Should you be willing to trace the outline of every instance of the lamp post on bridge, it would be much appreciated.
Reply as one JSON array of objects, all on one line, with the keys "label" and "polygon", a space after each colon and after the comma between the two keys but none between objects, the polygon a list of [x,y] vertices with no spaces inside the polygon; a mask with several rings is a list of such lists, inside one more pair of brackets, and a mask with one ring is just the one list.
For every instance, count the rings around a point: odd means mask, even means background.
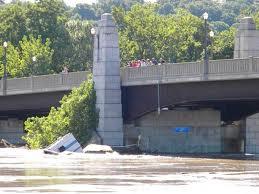
[{"label": "lamp post on bridge", "polygon": [[5,41],[3,44],[4,51],[3,58],[4,71],[3,76],[3,95],[6,95],[7,83],[7,55],[6,57],[7,53],[7,49],[8,43]]},{"label": "lamp post on bridge", "polygon": [[207,26],[208,14],[206,11],[203,15],[204,23],[205,33],[204,48],[204,80],[207,80],[208,78],[208,62],[209,64],[208,59],[207,44],[208,44],[207,41]]},{"label": "lamp post on bridge", "polygon": [[34,75],[34,69],[35,63],[37,60],[36,56],[33,56],[32,59],[32,70],[31,68],[32,72],[31,75]]},{"label": "lamp post on bridge", "polygon": [[[212,46],[213,46],[213,39],[214,35],[215,35],[213,31],[211,30],[209,33],[210,38],[211,42],[211,46]],[[211,52],[210,53],[212,59],[213,57],[213,53],[212,50],[213,52],[212,47],[211,48]]]},{"label": "lamp post on bridge", "polygon": [[[100,47],[99,36],[98,27],[93,27],[91,30],[91,34],[93,37],[93,44],[92,42],[93,48],[93,63],[98,62],[99,60],[99,45]],[[93,72],[93,65],[92,63],[91,71]]]}]

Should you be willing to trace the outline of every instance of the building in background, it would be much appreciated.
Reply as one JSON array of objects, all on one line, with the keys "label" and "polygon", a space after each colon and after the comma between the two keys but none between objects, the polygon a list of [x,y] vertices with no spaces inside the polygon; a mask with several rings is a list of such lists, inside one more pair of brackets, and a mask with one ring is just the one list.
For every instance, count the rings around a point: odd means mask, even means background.
[{"label": "building in background", "polygon": [[212,0],[212,1],[222,4],[226,3],[226,0]]}]

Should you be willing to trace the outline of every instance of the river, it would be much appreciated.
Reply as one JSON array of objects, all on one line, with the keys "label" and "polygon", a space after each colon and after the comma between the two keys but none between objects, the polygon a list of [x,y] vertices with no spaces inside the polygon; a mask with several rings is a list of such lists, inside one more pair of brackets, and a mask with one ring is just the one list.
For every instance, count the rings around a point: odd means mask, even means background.
[{"label": "river", "polygon": [[120,155],[116,153],[110,154],[95,154],[49,155],[43,154],[41,150],[32,151],[32,150],[8,148],[2,148],[0,151],[0,193],[56,193],[64,193],[68,194],[77,193],[147,193],[204,193],[208,194],[213,193],[259,193],[259,161],[253,160],[241,160],[219,159],[198,158],[143,155]]}]

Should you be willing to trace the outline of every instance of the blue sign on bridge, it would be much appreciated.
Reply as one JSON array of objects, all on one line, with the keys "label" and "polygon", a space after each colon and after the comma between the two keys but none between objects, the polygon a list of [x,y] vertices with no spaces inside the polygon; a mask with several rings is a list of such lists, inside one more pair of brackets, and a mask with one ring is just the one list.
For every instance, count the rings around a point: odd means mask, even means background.
[{"label": "blue sign on bridge", "polygon": [[191,127],[175,127],[174,129],[173,127],[173,131],[178,132],[188,133],[191,129]]}]

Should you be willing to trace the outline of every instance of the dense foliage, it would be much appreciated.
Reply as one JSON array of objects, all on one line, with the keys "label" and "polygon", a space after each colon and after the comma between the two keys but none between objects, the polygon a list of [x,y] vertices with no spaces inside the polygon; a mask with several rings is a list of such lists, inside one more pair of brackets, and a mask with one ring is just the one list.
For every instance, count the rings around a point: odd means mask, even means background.
[{"label": "dense foliage", "polygon": [[[52,73],[55,71],[51,71],[52,59],[53,51],[50,47],[50,39],[46,39],[44,42],[40,36],[36,38],[32,36],[28,37],[24,36],[17,46],[13,45],[11,42],[8,42],[8,47],[6,48],[7,64],[7,69],[9,76],[14,77],[22,77],[32,75],[32,74],[36,75],[40,75]],[[3,75],[3,64],[0,67],[0,74]],[[3,55],[3,47],[0,47],[0,55]],[[3,62],[3,58],[1,58],[0,63],[1,65]],[[35,56],[36,61],[31,60]]]},{"label": "dense foliage", "polygon": [[[8,73],[12,76],[26,76],[32,74],[44,74],[54,72],[59,73],[66,65],[70,71],[88,70],[92,60],[92,51],[90,30],[92,26],[92,22],[77,20],[79,21],[73,21],[70,13],[71,8],[67,7],[62,0],[39,0],[34,3],[17,1],[13,1],[13,3],[7,4],[0,6],[0,40],[1,46],[5,40],[8,42],[8,51],[7,56],[8,60]],[[32,57],[34,56],[38,57],[36,65],[31,63],[32,59],[27,57]],[[30,41],[31,45],[30,47],[21,45],[21,42],[27,41]],[[48,51],[43,53],[43,47],[39,48],[40,44],[44,45]],[[16,65],[11,65],[10,60],[15,60]],[[32,65],[36,66],[32,71],[31,67]],[[26,54],[26,59],[22,58]],[[13,54],[12,50],[16,50]],[[19,57],[19,61],[15,59]],[[41,41],[35,41],[36,39]],[[2,61],[2,56],[0,60]]]},{"label": "dense foliage", "polygon": [[93,130],[95,130],[97,126],[98,118],[98,113],[95,107],[96,96],[93,83],[91,79],[86,82],[82,83],[80,87],[72,90],[72,93],[67,96],[64,96],[60,103],[62,105],[58,108],[52,108],[48,116],[44,117],[33,117],[28,119],[25,123],[25,130],[27,131],[27,135],[24,138],[30,148],[43,148],[54,142],[57,138],[64,135],[70,131],[82,145],[85,145],[91,137]]},{"label": "dense foliage", "polygon": [[157,13],[158,6],[149,4],[144,6],[139,5],[133,6],[131,10],[127,12],[120,8],[115,8],[113,11],[114,18],[120,27],[120,37],[121,39],[120,44],[122,61],[137,59],[157,57],[155,58],[162,58],[172,62],[185,61],[194,61],[200,58],[200,53],[202,52],[203,28],[203,24],[202,20],[195,16],[184,10],[179,10],[176,14],[168,16],[162,16]]}]

